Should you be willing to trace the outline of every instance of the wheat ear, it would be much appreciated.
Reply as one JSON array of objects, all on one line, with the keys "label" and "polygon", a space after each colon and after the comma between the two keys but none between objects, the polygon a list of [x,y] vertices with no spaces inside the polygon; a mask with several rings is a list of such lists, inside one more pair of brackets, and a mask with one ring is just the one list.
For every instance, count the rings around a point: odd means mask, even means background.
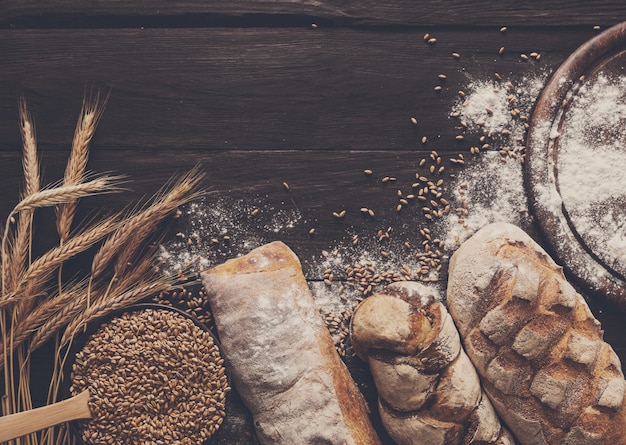
[{"label": "wheat ear", "polygon": [[115,272],[118,276],[123,273],[133,256],[137,251],[150,237],[156,230],[159,223],[168,215],[187,202],[200,196],[201,192],[197,191],[199,185],[204,177],[199,171],[192,171],[176,183],[169,192],[157,199],[153,206],[144,214],[143,218],[139,218],[137,228],[133,230],[132,235],[121,249],[117,256],[114,268]]},{"label": "wheat ear", "polygon": [[[30,344],[31,352],[37,348],[65,326],[73,319],[82,317],[81,313],[88,308],[90,299],[96,302],[101,301],[112,295],[114,295],[121,289],[125,290],[134,284],[154,275],[148,273],[153,263],[152,258],[146,256],[127,274],[120,278],[115,277],[109,282],[97,282],[96,286],[93,281],[87,280],[75,284],[53,299],[52,304],[43,303],[50,307],[43,309],[38,317],[40,321]],[[25,330],[33,325],[22,328]]]},{"label": "wheat ear", "polygon": [[39,304],[23,318],[15,324],[13,332],[13,349],[21,344],[33,333],[39,329],[49,320],[54,318],[60,313],[71,313],[78,304],[80,311],[80,301],[85,298],[87,290],[87,285],[86,280],[66,286],[62,293],[58,294],[47,299]]},{"label": "wheat ear", "polygon": [[[89,146],[103,112],[107,99],[106,97],[101,103],[99,91],[96,94],[85,98],[83,104],[79,117],[75,131],[70,154],[64,176],[63,184],[67,186],[80,184],[84,181],[85,171],[89,155]],[[56,208],[57,218],[57,228],[61,241],[64,242],[69,236],[78,203],[77,199],[65,201]]]},{"label": "wheat ear", "polygon": [[[27,197],[39,192],[41,188],[40,167],[37,152],[36,134],[32,118],[27,108],[25,99],[21,97],[19,103],[19,122],[23,148],[22,160],[24,183],[22,197]],[[25,269],[30,256],[33,214],[32,210],[23,212],[18,219],[14,237],[8,257],[8,289],[15,285],[17,278]]]},{"label": "wheat ear", "polygon": [[36,345],[30,342],[28,346],[30,352],[35,350],[58,333],[61,327],[65,325],[70,319],[85,308],[86,292],[86,282],[79,282],[67,287],[63,292],[39,305],[27,316],[22,320],[17,323],[15,327],[12,347],[13,349],[21,345],[33,334],[32,340],[36,340]]},{"label": "wheat ear", "polygon": [[[79,330],[90,323],[115,311],[121,309],[138,302],[150,296],[171,290],[175,286],[174,283],[163,280],[157,281],[137,283],[131,288],[114,296],[95,303],[84,311],[81,315],[73,319],[68,325],[61,340],[61,345],[67,344]],[[36,343],[34,338],[31,344]]]},{"label": "wheat ear", "polygon": [[12,211],[7,218],[0,249],[0,256],[3,260],[2,265],[2,298],[0,298],[0,307],[3,306],[2,302],[7,300],[11,296],[11,292],[7,290],[7,272],[6,270],[7,246],[9,235],[9,229],[16,214],[33,210],[37,208],[55,205],[73,198],[120,191],[122,190],[117,183],[121,182],[121,177],[115,176],[103,176],[82,184],[71,186],[61,186],[42,190],[22,199]]},{"label": "wheat ear", "polygon": [[[27,108],[25,100],[22,96],[19,101],[19,125],[22,142],[22,160],[24,179],[22,198],[32,195],[40,190],[40,168],[37,153],[36,133],[32,118]],[[11,252],[7,253],[2,266],[3,288],[9,288],[15,284],[16,278],[25,268],[30,249],[32,212],[24,212],[18,220],[14,238],[11,247]]]},{"label": "wheat ear", "polygon": [[122,190],[120,184],[123,178],[122,176],[105,175],[83,183],[74,185],[63,185],[56,187],[44,189],[21,200],[13,210],[10,216],[13,216],[18,213],[25,210],[33,210],[37,208],[48,207],[64,203],[84,197],[100,194],[118,192]]},{"label": "wheat ear", "polygon": [[198,191],[199,186],[204,178],[204,174],[196,167],[175,182],[169,191],[157,196],[150,206],[136,214],[129,216],[118,230],[109,237],[94,256],[92,263],[92,276],[95,280],[105,271],[115,257],[117,257],[115,272],[119,274],[132,256],[142,244],[155,230],[158,224],[169,214],[182,205],[200,196],[202,192]]},{"label": "wheat ear", "polygon": [[56,247],[50,250],[34,261],[20,278],[17,286],[15,290],[0,300],[0,308],[13,301],[35,297],[29,292],[24,292],[25,289],[35,289],[42,287],[60,265],[77,254],[84,251],[105,237],[113,231],[119,223],[117,217],[113,216],[106,219],[80,233],[74,235],[64,244]]},{"label": "wheat ear", "polygon": [[87,308],[87,292],[74,294],[72,299],[68,303],[46,320],[33,332],[34,334],[30,341],[29,346],[31,352],[37,349],[54,336],[75,317]]},{"label": "wheat ear", "polygon": [[25,99],[21,98],[19,104],[20,131],[23,144],[23,159],[22,159],[24,175],[24,195],[29,195],[37,192],[41,189],[40,182],[40,169],[37,151],[37,146],[35,129],[33,121],[26,105]]},{"label": "wheat ear", "polygon": [[12,289],[17,282],[18,278],[24,271],[30,256],[33,213],[32,211],[28,211],[21,214],[17,222],[14,238],[9,245],[7,256],[7,289]]}]

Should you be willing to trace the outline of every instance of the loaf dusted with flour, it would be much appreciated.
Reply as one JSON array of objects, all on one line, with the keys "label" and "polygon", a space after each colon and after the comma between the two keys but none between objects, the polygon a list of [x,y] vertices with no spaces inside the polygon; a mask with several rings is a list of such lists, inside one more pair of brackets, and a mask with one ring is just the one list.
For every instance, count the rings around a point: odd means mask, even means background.
[{"label": "loaf dusted with flour", "polygon": [[264,444],[284,445],[317,444],[355,445],[372,445],[381,444],[370,422],[368,408],[354,381],[336,351],[331,337],[322,319],[302,272],[298,257],[282,242],[274,242],[260,247],[242,257],[228,261],[203,273],[202,277],[225,357],[230,367],[235,387],[252,414],[258,438]]},{"label": "loaf dusted with flour", "polygon": [[416,282],[399,282],[387,286],[384,291],[371,296],[359,304],[353,314],[351,325],[351,342],[357,355],[368,363],[379,395],[379,411],[384,427],[395,442],[400,445],[515,444],[514,440],[508,431],[503,429],[491,404],[482,391],[477,373],[463,349],[453,320],[433,289]]},{"label": "loaf dusted with flour", "polygon": [[584,300],[566,280],[561,270],[541,247],[519,228],[510,224],[497,223],[485,226],[460,246],[450,260],[447,296],[447,304],[462,337],[466,350],[482,379],[484,389],[498,412],[521,443],[525,445],[593,445],[626,443],[626,412],[624,396],[625,382],[619,359],[613,350],[603,339],[600,324],[594,317]]}]

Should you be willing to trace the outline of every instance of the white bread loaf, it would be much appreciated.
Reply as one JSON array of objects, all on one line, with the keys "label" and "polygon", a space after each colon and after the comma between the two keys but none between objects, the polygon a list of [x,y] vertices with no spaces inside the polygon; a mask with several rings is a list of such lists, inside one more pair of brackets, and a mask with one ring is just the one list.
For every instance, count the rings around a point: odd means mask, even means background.
[{"label": "white bread loaf", "polygon": [[302,272],[298,257],[282,242],[273,242],[204,272],[202,277],[225,357],[232,373],[234,385],[252,414],[258,438],[262,444],[284,445],[325,444],[350,445],[376,445],[380,442],[370,421],[368,408],[360,392],[334,347],[333,341],[324,323]]},{"label": "white bread loaf", "polygon": [[626,443],[626,413],[624,393],[625,384],[620,362],[614,351],[603,339],[600,324],[594,317],[584,300],[566,280],[562,271],[541,247],[519,228],[510,224],[497,223],[485,226],[460,246],[451,259],[449,269],[447,304],[461,335],[466,350],[482,379],[484,389],[497,411],[520,442],[525,445],[593,445]]},{"label": "white bread loaf", "polygon": [[397,282],[386,287],[383,292],[371,296],[359,304],[353,314],[351,325],[351,342],[357,355],[368,363],[379,395],[379,411],[384,427],[398,445],[515,444],[514,439],[501,425],[491,404],[482,392],[476,371],[462,348],[459,336],[452,319],[443,304],[437,300],[434,290],[416,282]]}]

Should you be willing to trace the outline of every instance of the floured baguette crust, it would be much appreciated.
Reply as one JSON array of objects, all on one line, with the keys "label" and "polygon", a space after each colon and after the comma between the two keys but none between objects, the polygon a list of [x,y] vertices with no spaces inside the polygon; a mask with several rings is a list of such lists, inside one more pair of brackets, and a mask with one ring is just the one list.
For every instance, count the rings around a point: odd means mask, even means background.
[{"label": "floured baguette crust", "polygon": [[626,413],[624,393],[625,384],[620,362],[614,351],[603,339],[600,324],[593,316],[584,300],[566,280],[561,270],[539,245],[520,229],[510,224],[496,223],[485,227],[460,246],[450,260],[447,304],[462,337],[468,354],[483,380],[483,387],[496,409],[520,442],[526,445],[560,444],[577,445],[626,444]]},{"label": "floured baguette crust", "polygon": [[332,339],[319,313],[302,272],[298,257],[282,242],[273,242],[204,272],[202,278],[210,303],[224,354],[231,368],[234,384],[247,407],[251,410],[258,438],[263,444],[325,444],[358,445],[381,444],[371,424],[366,403],[334,347]]},{"label": "floured baguette crust", "polygon": [[502,427],[490,402],[482,392],[478,376],[468,357],[461,347],[460,339],[451,317],[442,303],[437,301],[433,290],[417,282],[397,282],[386,287],[383,292],[374,295],[361,302],[354,312],[351,325],[351,341],[357,355],[368,363],[379,395],[379,410],[382,422],[392,439],[399,445],[514,444],[514,438]]}]

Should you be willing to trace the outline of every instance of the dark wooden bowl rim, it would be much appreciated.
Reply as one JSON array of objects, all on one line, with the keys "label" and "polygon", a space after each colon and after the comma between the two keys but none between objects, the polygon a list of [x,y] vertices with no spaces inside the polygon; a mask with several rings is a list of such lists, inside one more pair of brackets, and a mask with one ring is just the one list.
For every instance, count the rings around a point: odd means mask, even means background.
[{"label": "dark wooden bowl rim", "polygon": [[[551,252],[566,270],[587,290],[605,297],[621,309],[626,311],[626,277],[619,271],[609,266],[586,244],[567,214],[567,210],[563,204],[558,209],[548,201],[556,196],[560,198],[557,166],[558,142],[551,138],[551,129],[559,127],[567,110],[567,106],[584,80],[590,79],[604,67],[618,63],[626,67],[626,22],[622,22],[604,31],[586,42],[573,52],[552,75],[538,99],[531,117],[526,143],[525,177],[531,209]],[[566,106],[561,105],[567,97]],[[547,189],[551,198],[546,196]]]}]

